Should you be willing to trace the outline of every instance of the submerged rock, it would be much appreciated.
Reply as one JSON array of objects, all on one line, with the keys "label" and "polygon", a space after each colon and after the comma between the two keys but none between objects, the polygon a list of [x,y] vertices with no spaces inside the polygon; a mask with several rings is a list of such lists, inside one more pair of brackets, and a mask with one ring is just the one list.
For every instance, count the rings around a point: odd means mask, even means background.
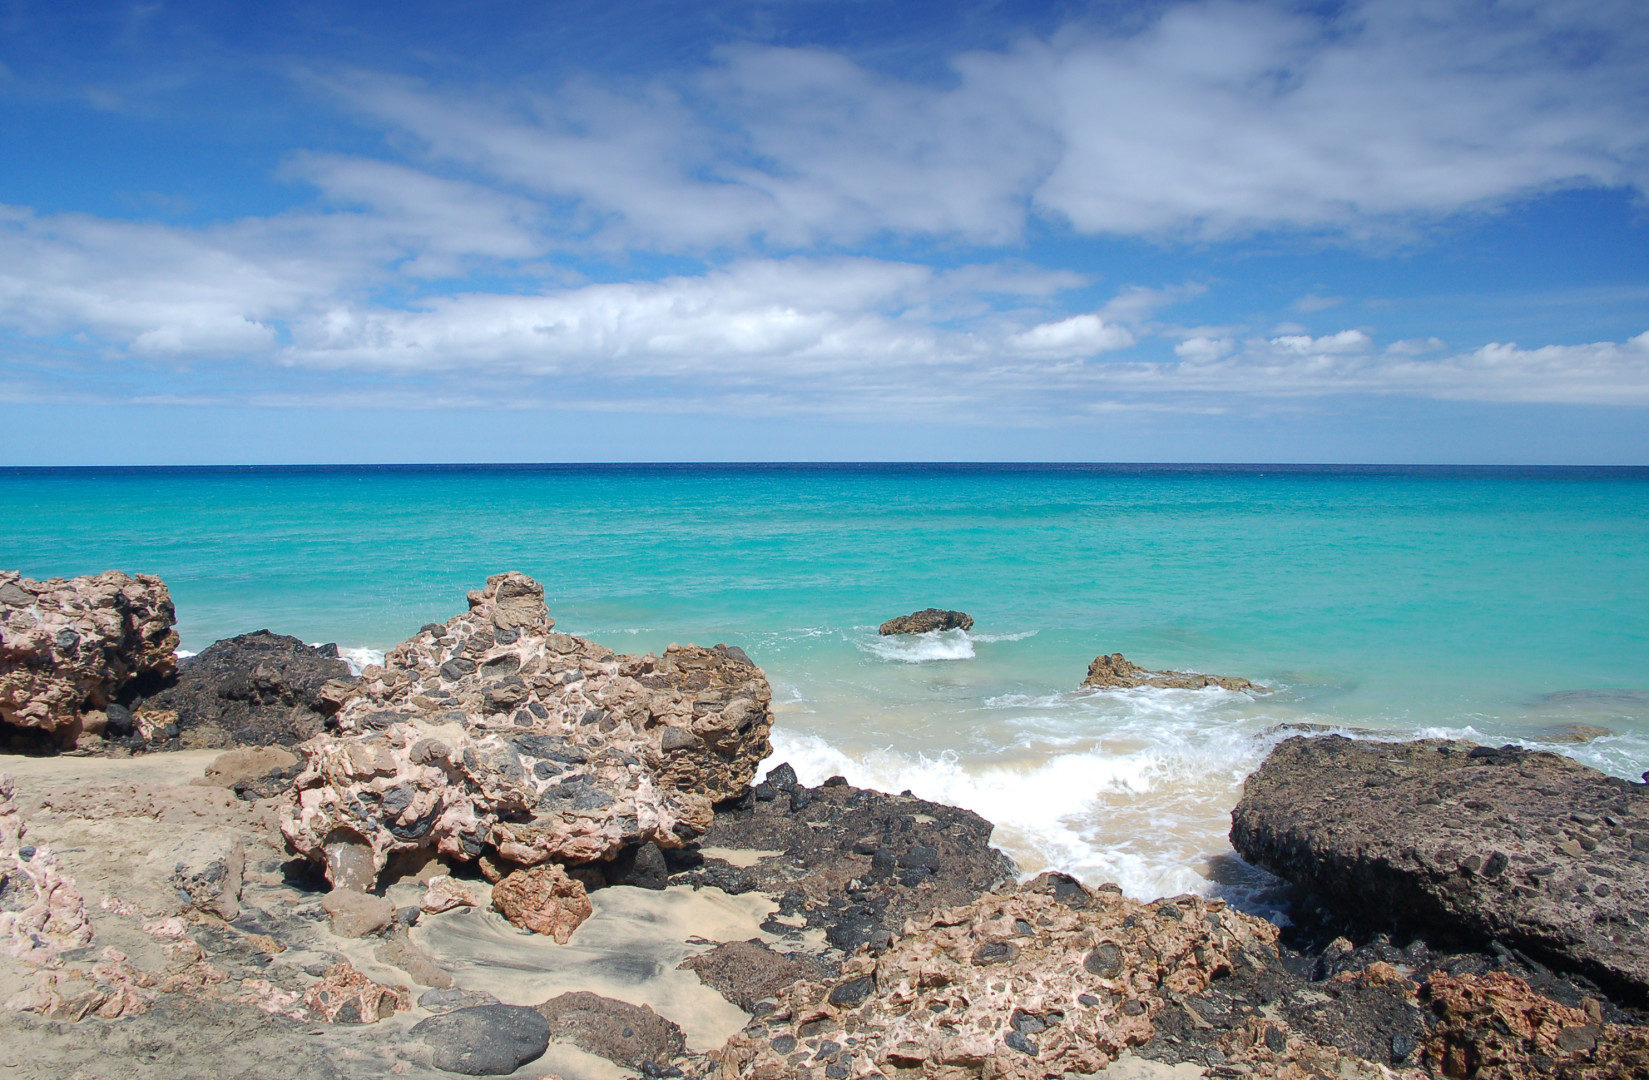
[{"label": "submerged rock", "polygon": [[911,614],[894,618],[880,625],[879,634],[885,636],[907,634],[915,634],[955,629],[970,630],[974,624],[972,617],[962,611],[928,608]]},{"label": "submerged rock", "polygon": [[357,851],[375,875],[398,853],[429,849],[452,861],[473,861],[489,851],[506,870],[553,861],[568,865],[611,861],[649,842],[666,851],[680,848],[711,826],[713,803],[745,792],[769,746],[771,691],[760,669],[736,648],[677,646],[658,656],[620,656],[585,639],[554,633],[540,585],[522,574],[491,576],[485,589],[469,593],[470,611],[441,625],[431,624],[365,672],[339,703],[336,730],[300,745],[306,763],[282,816],[282,830],[294,849],[329,868],[344,864],[333,852]]},{"label": "submerged rock", "polygon": [[291,745],[320,734],[336,704],[337,687],[328,687],[333,680],[348,683],[354,678],[347,663],[338,657],[336,646],[311,647],[299,639],[262,630],[219,641],[178,663],[175,679],[145,696],[137,706],[138,710],[173,714],[185,747]]},{"label": "submerged rock", "polygon": [[169,591],[159,577],[108,571],[98,575],[34,581],[14,571],[0,571],[0,723],[33,730],[71,747],[84,729],[108,724],[108,708],[140,680],[168,678],[174,670],[178,637],[174,629],[175,613]]},{"label": "submerged rock", "polygon": [[1287,739],[1249,778],[1233,816],[1231,841],[1244,858],[1313,891],[1359,925],[1404,927],[1481,946],[1497,941],[1641,999],[1649,986],[1649,790],[1554,754],[1433,740],[1400,744],[1355,742],[1340,736]]},{"label": "submerged rock", "polygon": [[1234,691],[1247,691],[1257,689],[1251,681],[1242,678],[1173,671],[1156,671],[1141,668],[1129,661],[1120,653],[1097,656],[1090,664],[1087,675],[1082,684],[1086,688],[1111,689],[1130,689],[1148,686],[1152,687],[1178,689],[1197,689],[1216,687]]}]

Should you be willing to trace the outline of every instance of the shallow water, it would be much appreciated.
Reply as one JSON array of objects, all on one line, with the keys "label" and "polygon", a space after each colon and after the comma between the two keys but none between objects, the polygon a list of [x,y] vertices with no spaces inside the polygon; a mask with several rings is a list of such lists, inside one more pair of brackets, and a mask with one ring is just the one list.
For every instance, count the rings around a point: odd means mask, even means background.
[{"label": "shallow water", "polygon": [[[1649,473],[1640,471],[1218,469],[688,467],[440,470],[0,472],[0,565],[37,577],[118,568],[159,573],[173,588],[185,650],[261,626],[343,646],[357,663],[464,607],[463,593],[500,569],[520,569],[542,580],[560,627],[626,651],[658,650],[673,641],[740,644],[767,670],[776,698],[775,761],[789,759],[809,783],[831,775],[971,807],[998,824],[997,839],[1027,871],[1054,866],[1146,896],[1183,890],[1239,892],[1253,884],[1224,839],[1242,778],[1278,739],[1277,724],[1313,723],[1389,737],[1438,734],[1546,745],[1560,724],[1595,724],[1616,733],[1585,745],[1548,744],[1630,779],[1649,769]],[[1265,695],[1191,691],[1079,692],[1093,655],[1117,650],[1143,665],[1245,676],[1267,685]],[[973,631],[885,640],[874,629],[883,619],[929,605],[965,609],[977,619]]]}]

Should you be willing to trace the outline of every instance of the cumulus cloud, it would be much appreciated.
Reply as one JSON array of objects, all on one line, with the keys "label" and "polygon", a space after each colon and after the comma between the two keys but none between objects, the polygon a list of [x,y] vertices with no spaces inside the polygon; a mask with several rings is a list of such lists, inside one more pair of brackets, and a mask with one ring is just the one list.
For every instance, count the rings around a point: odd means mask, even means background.
[{"label": "cumulus cloud", "polygon": [[1124,328],[1107,324],[1097,314],[1083,314],[1061,320],[1043,323],[1012,336],[1009,341],[1017,349],[1026,353],[1059,358],[1092,356],[1099,353],[1125,348],[1136,343],[1133,335]]}]

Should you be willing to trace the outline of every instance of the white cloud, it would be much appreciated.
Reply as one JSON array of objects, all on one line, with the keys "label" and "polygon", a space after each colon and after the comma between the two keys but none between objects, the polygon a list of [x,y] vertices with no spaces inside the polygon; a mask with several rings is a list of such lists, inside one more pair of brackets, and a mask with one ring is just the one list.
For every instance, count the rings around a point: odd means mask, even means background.
[{"label": "white cloud", "polygon": [[1215,338],[1199,335],[1183,340],[1175,346],[1174,353],[1185,360],[1195,362],[1207,362],[1216,360],[1230,353],[1235,348],[1235,342],[1228,337]]},{"label": "white cloud", "polygon": [[1133,335],[1124,328],[1106,324],[1097,314],[1084,314],[1065,319],[1041,324],[1014,335],[1009,340],[1013,347],[1028,354],[1061,358],[1084,357],[1128,347],[1136,343]]},{"label": "white cloud", "polygon": [[1322,311],[1339,305],[1344,302],[1344,298],[1336,296],[1323,296],[1312,293],[1307,293],[1292,304],[1294,310],[1304,313],[1312,313]]},{"label": "white cloud", "polygon": [[550,94],[458,94],[359,72],[326,83],[356,108],[421,140],[431,159],[574,207],[565,229],[602,243],[677,250],[763,242],[792,249],[895,233],[1002,243],[1020,237],[1032,212],[1071,223],[1079,232],[1222,238],[1278,227],[1369,236],[1562,186],[1644,186],[1649,180],[1649,129],[1642,123],[1649,27],[1630,4],[1499,4],[1492,13],[1470,0],[1368,0],[1329,18],[1272,6],[1214,1],[1175,4],[1139,27],[1123,30],[1073,24],[1047,41],[1028,40],[1012,50],[956,56],[949,83],[901,82],[822,50],[729,48],[709,70],[624,88],[573,82]]}]

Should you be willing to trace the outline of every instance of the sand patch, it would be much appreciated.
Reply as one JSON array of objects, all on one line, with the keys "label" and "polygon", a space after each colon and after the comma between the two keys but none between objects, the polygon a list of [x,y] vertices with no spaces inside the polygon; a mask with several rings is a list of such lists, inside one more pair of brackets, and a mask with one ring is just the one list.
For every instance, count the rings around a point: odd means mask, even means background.
[{"label": "sand patch", "polygon": [[487,991],[509,1004],[534,1005],[565,992],[584,990],[651,1008],[680,1025],[692,1050],[714,1050],[749,1020],[745,1013],[702,984],[693,972],[676,970],[681,961],[708,949],[708,942],[770,938],[759,926],[777,905],[758,893],[732,896],[712,888],[673,887],[660,892],[620,886],[591,893],[594,914],[575,931],[568,945],[559,946],[551,939],[521,931],[487,908],[461,909],[426,917],[411,932],[414,941],[453,974],[459,986]]},{"label": "sand patch", "polygon": [[704,857],[718,859],[738,868],[747,868],[755,865],[763,860],[784,855],[782,851],[754,850],[717,847],[701,847],[700,852]]}]

